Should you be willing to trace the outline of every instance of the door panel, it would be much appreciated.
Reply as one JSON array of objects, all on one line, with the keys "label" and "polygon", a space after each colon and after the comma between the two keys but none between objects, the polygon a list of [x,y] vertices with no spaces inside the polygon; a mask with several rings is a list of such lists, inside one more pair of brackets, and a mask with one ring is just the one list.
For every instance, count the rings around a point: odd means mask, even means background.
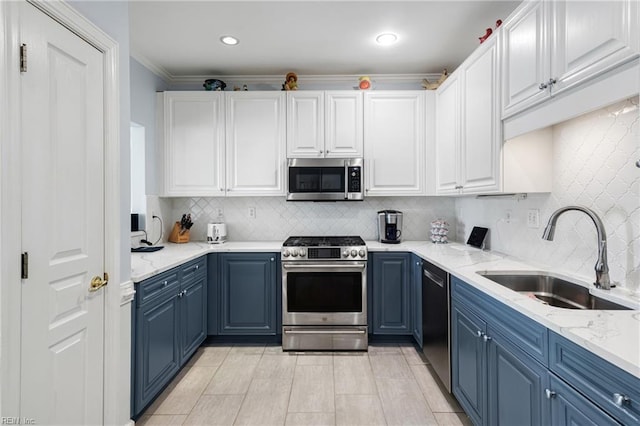
[{"label": "door panel", "polygon": [[28,71],[21,74],[22,108],[22,250],[29,253],[29,278],[22,281],[21,330],[21,415],[45,424],[97,424],[102,422],[104,289],[89,292],[89,284],[93,276],[102,277],[104,272],[103,105],[103,61],[100,52],[26,2],[21,5],[21,42],[28,46]]}]

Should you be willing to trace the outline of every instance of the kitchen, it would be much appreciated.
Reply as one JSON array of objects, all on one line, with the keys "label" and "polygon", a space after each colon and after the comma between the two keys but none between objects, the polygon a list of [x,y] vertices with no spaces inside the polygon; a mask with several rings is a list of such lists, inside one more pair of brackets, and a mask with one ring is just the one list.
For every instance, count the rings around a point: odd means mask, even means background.
[{"label": "kitchen", "polygon": [[[377,196],[365,196],[363,201],[328,203],[286,202],[284,196],[208,196],[200,194],[163,197],[163,184],[157,177],[161,162],[155,159],[164,154],[159,143],[147,143],[146,182],[146,211],[148,239],[154,243],[160,236],[160,223],[152,217],[159,216],[164,224],[163,233],[166,238],[174,221],[189,212],[195,220],[191,233],[193,241],[205,241],[208,222],[223,222],[227,225],[228,247],[253,241],[260,242],[257,246],[245,245],[240,251],[249,252],[259,249],[263,242],[279,241],[277,246],[265,244],[264,252],[279,253],[286,238],[297,235],[358,235],[365,240],[370,257],[401,252],[446,266],[432,251],[444,246],[427,243],[430,222],[440,217],[449,223],[450,249],[459,245],[461,258],[473,257],[464,244],[474,225],[489,228],[487,258],[508,254],[531,267],[562,271],[563,275],[589,286],[593,279],[593,268],[597,255],[593,223],[575,213],[569,213],[559,220],[555,240],[547,243],[540,238],[546,221],[557,208],[580,203],[596,211],[603,220],[608,236],[610,277],[618,286],[611,294],[623,289],[637,294],[638,276],[638,214],[637,143],[637,56],[630,80],[623,66],[617,76],[621,93],[611,93],[609,98],[589,92],[601,84],[611,84],[610,79],[595,80],[550,101],[540,101],[544,107],[525,107],[524,113],[513,112],[503,121],[505,140],[554,124],[546,131],[551,138],[548,168],[554,171],[550,191],[523,191],[526,195],[492,197],[440,196],[448,191],[461,192],[456,188],[435,188],[447,175],[436,176],[437,164],[431,163],[436,147],[429,140],[423,147],[427,155],[422,167],[414,168],[423,173],[419,181],[423,186],[399,197],[383,191]],[[119,53],[121,60],[121,135],[129,134],[128,121],[144,125],[147,141],[159,140],[155,119],[157,90],[202,90],[194,80],[168,83],[136,59],[136,51],[129,60],[129,23],[136,15],[125,5],[73,3],[79,10],[121,42]],[[403,242],[394,250],[377,242],[376,212],[391,208],[404,212]],[[421,76],[401,85],[393,81],[395,70],[388,76],[372,75],[374,89],[363,94],[375,103],[375,95],[387,90],[415,90],[422,98],[438,94],[420,89]],[[298,92],[354,89],[358,76],[305,80],[307,73],[299,72]],[[223,96],[232,96],[231,86],[249,84],[249,94],[262,91],[278,91],[288,69],[280,74],[252,81],[245,76],[222,78],[229,85]],[[130,275],[128,226],[122,226],[120,271],[110,273],[116,282],[125,283]],[[121,368],[105,362],[107,370],[118,371],[122,378],[125,370],[127,316],[124,312],[117,324],[123,329],[118,349],[122,355]],[[475,282],[478,278],[461,265],[453,273],[466,282]],[[172,244],[162,240],[166,248],[156,253],[142,255],[147,259],[170,257]],[[128,205],[129,181],[124,178],[120,190],[122,205]],[[550,113],[571,119],[560,124],[546,122]],[[2,412],[13,406],[3,388]],[[128,209],[119,209],[121,223],[128,225]],[[451,75],[441,88],[454,86],[458,72]],[[2,305],[4,332],[11,311]],[[3,360],[14,357],[3,340]],[[437,128],[440,121],[432,114],[433,125],[426,124],[427,130]],[[106,408],[117,398],[105,391]],[[365,182],[375,170],[365,163]],[[472,48],[449,68],[455,70]],[[576,230],[563,228],[572,219]],[[428,80],[435,80],[439,74],[433,69]],[[145,276],[134,271],[135,282]],[[105,423],[123,423],[113,418]],[[478,153],[479,158],[487,158],[486,153]],[[524,171],[528,164],[517,164]],[[421,246],[412,246],[413,242],[422,242]],[[493,16],[486,26],[493,26]],[[630,347],[632,357],[637,348]],[[432,135],[437,145],[439,137]],[[501,16],[507,26],[506,15]]]}]

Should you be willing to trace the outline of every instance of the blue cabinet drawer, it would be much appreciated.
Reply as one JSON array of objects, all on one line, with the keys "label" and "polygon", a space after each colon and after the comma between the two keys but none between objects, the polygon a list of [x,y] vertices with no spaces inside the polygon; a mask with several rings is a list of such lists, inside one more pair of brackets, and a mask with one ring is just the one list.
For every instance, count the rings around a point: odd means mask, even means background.
[{"label": "blue cabinet drawer", "polygon": [[207,259],[205,255],[201,257],[188,262],[180,267],[181,271],[181,279],[183,283],[191,282],[196,279],[207,275]]},{"label": "blue cabinet drawer", "polygon": [[560,377],[575,387],[587,397],[601,408],[623,424],[640,424],[640,379],[622,370],[576,344],[553,332],[550,332],[550,369]]},{"label": "blue cabinet drawer", "polygon": [[618,425],[619,423],[582,395],[552,373],[548,373],[550,377],[550,389],[553,393],[549,395],[551,403],[551,425],[572,425],[591,426]]},{"label": "blue cabinet drawer", "polygon": [[149,302],[157,299],[168,293],[176,291],[180,284],[178,270],[179,269],[175,268],[143,281],[138,284],[136,288],[136,306],[142,306]]},{"label": "blue cabinet drawer", "polygon": [[547,328],[523,315],[467,284],[456,277],[451,276],[451,290],[452,298],[460,301],[470,307],[490,322],[494,328],[506,335],[513,344],[543,365],[548,366],[548,332]]}]

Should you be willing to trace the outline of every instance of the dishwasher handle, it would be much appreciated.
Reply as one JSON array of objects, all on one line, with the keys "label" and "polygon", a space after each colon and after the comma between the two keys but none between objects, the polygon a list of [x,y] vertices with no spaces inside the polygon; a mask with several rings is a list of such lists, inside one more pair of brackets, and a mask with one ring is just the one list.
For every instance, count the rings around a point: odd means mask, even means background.
[{"label": "dishwasher handle", "polygon": [[443,279],[435,275],[427,269],[425,269],[427,268],[423,269],[423,275],[426,277],[431,281],[441,287],[444,288],[445,283]]}]

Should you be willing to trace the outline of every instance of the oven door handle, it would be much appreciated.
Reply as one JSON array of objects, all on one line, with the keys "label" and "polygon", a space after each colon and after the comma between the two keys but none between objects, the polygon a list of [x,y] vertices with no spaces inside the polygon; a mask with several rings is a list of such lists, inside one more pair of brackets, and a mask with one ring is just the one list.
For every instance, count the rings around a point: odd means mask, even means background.
[{"label": "oven door handle", "polygon": [[362,270],[366,268],[366,264],[333,264],[329,265],[325,264],[291,264],[283,263],[282,267],[286,269],[339,269],[357,269]]},{"label": "oven door handle", "polygon": [[335,329],[333,330],[284,330],[284,334],[364,334],[367,332],[364,330],[343,330]]}]

